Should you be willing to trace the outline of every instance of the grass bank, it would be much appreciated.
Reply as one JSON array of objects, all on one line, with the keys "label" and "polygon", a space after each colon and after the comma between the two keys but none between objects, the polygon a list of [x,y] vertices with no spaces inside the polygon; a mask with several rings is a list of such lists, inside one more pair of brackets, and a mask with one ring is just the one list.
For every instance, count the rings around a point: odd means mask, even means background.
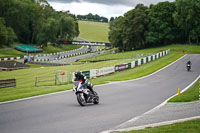
[{"label": "grass bank", "polygon": [[140,66],[133,69],[129,69],[125,71],[121,72],[116,72],[116,73],[101,77],[100,77],[96,79],[91,79],[91,81],[92,83],[97,85],[98,84],[104,84],[108,82],[106,81],[120,81],[134,79],[148,75],[156,71],[173,62],[183,56],[183,54],[179,53],[170,53],[170,54],[159,59]]},{"label": "grass bank", "polygon": [[199,100],[199,92],[200,82],[200,78],[193,86],[186,91],[182,93],[181,94],[174,97],[167,102],[189,102]]},{"label": "grass bank", "polygon": [[184,50],[184,54],[200,54],[200,45],[191,45],[193,46],[187,45],[167,45],[169,46],[165,46],[153,48],[144,49],[132,51],[130,51],[123,53],[121,52],[113,54],[111,53],[107,53],[97,56],[90,58],[79,60],[82,62],[91,61],[95,61],[102,60],[100,61],[108,60],[112,60],[125,59],[142,58],[140,57],[151,55],[155,53],[155,51],[158,52],[164,50],[170,49],[171,51],[171,53],[182,53]]},{"label": "grass bank", "polygon": [[123,133],[199,133],[200,129],[200,119],[195,119],[197,120],[192,120],[184,122],[177,123],[169,125],[161,126],[153,128],[146,128],[142,130],[135,130],[127,132],[120,132]]},{"label": "grass bank", "polygon": [[107,23],[96,22],[86,21],[78,21],[80,33],[79,37],[82,38],[83,38],[89,41],[96,42],[109,42],[108,39],[109,24]]}]

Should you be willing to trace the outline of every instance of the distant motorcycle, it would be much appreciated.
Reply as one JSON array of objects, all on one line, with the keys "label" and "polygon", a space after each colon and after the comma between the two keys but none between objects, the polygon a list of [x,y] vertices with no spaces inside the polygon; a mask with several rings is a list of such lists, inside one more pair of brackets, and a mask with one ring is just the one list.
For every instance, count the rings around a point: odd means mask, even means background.
[{"label": "distant motorcycle", "polygon": [[82,106],[84,106],[88,104],[88,103],[92,103],[97,104],[99,103],[99,97],[97,93],[96,91],[95,93],[95,90],[93,95],[92,92],[88,89],[83,87],[83,86],[80,81],[76,81],[74,82],[74,86],[73,90],[75,93],[76,94],[78,103]]},{"label": "distant motorcycle", "polygon": [[188,72],[189,71],[191,70],[191,64],[187,64],[186,67]]}]

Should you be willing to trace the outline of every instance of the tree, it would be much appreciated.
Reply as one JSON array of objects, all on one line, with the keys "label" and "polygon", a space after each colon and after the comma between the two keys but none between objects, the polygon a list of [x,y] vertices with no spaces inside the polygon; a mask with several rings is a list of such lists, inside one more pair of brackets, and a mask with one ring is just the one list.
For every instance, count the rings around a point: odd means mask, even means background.
[{"label": "tree", "polygon": [[119,47],[119,49],[129,50],[143,48],[145,45],[145,38],[144,33],[146,29],[148,22],[146,11],[148,8],[145,6],[141,4],[138,4],[135,9],[132,10],[127,12],[123,17],[118,18],[111,22],[110,21],[110,26],[109,39],[112,45],[116,47]]},{"label": "tree", "polygon": [[110,19],[110,23],[112,21],[114,21],[114,17],[111,17]]},{"label": "tree", "polygon": [[[78,23],[75,17],[76,16],[72,14],[71,15],[69,11],[63,12],[60,11],[58,12],[53,9],[46,0],[10,0],[4,1],[6,0],[0,0],[0,17],[4,18],[5,22],[4,26],[8,27],[7,30],[11,33],[15,33],[17,37],[19,42],[26,43],[39,43],[39,44],[43,43],[47,43],[47,41],[55,42],[55,40],[58,40],[59,35],[59,31],[55,32],[57,27],[57,31],[60,27],[56,25],[60,25],[60,18],[63,17],[67,18],[67,27],[65,24],[61,26],[65,28],[64,30],[63,28],[62,34],[61,36],[71,40],[74,36],[78,36],[79,32],[78,27]],[[9,34],[12,35],[11,40],[13,40],[14,34]],[[51,26],[55,23],[55,27]],[[52,36],[51,37],[50,32],[52,32]],[[2,28],[2,30],[4,29],[6,28]]]},{"label": "tree", "polygon": [[62,16],[59,21],[59,32],[60,30],[59,34],[59,38],[63,40],[72,40],[77,34],[76,28],[73,18],[64,16]]},{"label": "tree", "polygon": [[124,49],[123,45],[122,44],[123,39],[122,36],[123,29],[122,26],[124,19],[124,17],[119,17],[121,18],[118,18],[111,22],[110,23],[109,30],[110,28],[109,35],[109,40],[112,45],[112,46],[117,47],[119,47],[120,50]]},{"label": "tree", "polygon": [[191,43],[192,40],[196,40],[197,44],[200,36],[200,19],[199,21],[200,15],[200,0],[176,0],[175,5],[176,3],[176,13],[175,11],[174,16],[175,22],[179,28],[183,31],[184,35],[183,39],[184,38],[187,38],[189,43]]},{"label": "tree", "polygon": [[9,46],[12,42],[13,44],[13,42],[16,38],[16,36],[12,28],[8,27],[6,27],[5,22],[6,21],[2,18],[0,18],[0,47],[4,45],[5,45]]},{"label": "tree", "polygon": [[50,42],[55,43],[57,40],[57,36],[59,29],[59,24],[58,20],[57,20],[53,18],[48,18],[46,22],[47,23],[43,23],[40,31],[37,36],[37,40],[39,44],[47,44],[45,43]]},{"label": "tree", "polygon": [[102,17],[102,15],[100,18],[100,16],[96,14],[94,15],[91,13],[90,13],[86,15],[77,15],[77,19],[82,20],[86,20],[100,22],[108,22],[108,19],[106,17]]},{"label": "tree", "polygon": [[151,5],[151,7],[148,12],[148,17],[150,21],[148,25],[148,29],[145,34],[146,36],[146,43],[153,45],[167,44],[171,42],[175,39],[176,34],[175,33],[176,28],[173,22],[173,14],[175,11],[175,7],[174,3],[166,2],[161,2],[156,5]]},{"label": "tree", "polygon": [[134,9],[125,14],[126,20],[124,30],[124,34],[123,36],[124,40],[123,42],[126,47],[127,50],[143,48],[145,45],[145,38],[144,34],[148,23],[148,20],[146,11],[148,8],[142,4],[138,4]]},{"label": "tree", "polygon": [[5,24],[5,22],[1,17],[0,22],[0,46],[5,45],[6,45],[8,41],[7,30]]}]

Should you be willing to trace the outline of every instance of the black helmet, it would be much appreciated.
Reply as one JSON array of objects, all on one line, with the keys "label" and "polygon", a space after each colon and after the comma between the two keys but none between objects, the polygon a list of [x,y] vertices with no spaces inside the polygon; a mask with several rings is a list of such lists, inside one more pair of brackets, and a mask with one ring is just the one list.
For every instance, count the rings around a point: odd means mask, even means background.
[{"label": "black helmet", "polygon": [[80,71],[76,71],[75,73],[75,77],[80,77],[81,76],[81,72]]}]

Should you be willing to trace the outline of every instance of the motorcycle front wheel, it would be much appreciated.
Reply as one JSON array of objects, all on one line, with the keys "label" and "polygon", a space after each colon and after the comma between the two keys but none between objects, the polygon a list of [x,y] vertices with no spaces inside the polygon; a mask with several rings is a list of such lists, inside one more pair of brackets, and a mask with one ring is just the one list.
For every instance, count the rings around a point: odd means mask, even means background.
[{"label": "motorcycle front wheel", "polygon": [[78,103],[82,106],[85,106],[86,105],[86,101],[84,96],[83,93],[78,93],[77,95],[77,99]]},{"label": "motorcycle front wheel", "polygon": [[187,67],[188,72],[189,72],[191,68],[189,67]]},{"label": "motorcycle front wheel", "polygon": [[97,92],[94,91],[95,96],[94,101],[93,103],[96,104],[100,103],[99,102],[99,97],[97,93]]}]

